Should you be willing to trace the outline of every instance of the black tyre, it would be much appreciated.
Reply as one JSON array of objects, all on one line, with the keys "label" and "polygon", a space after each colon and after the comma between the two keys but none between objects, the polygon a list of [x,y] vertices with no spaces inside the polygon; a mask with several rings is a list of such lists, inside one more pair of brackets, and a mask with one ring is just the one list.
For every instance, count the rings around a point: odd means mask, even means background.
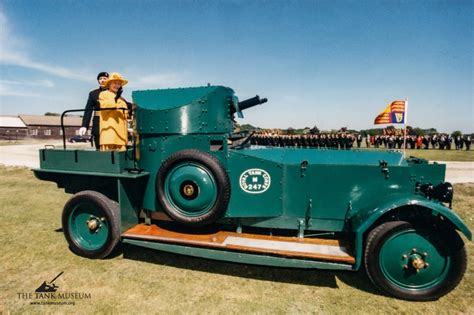
[{"label": "black tyre", "polygon": [[120,239],[120,213],[118,203],[95,191],[83,191],[76,194],[65,204],[62,215],[63,232],[71,250],[78,255],[89,258],[103,258],[109,255],[117,245]]},{"label": "black tyre", "polygon": [[371,231],[367,238],[364,258],[366,271],[370,279],[377,287],[390,295],[401,299],[417,301],[435,300],[453,290],[461,280],[466,269],[467,257],[463,242],[455,230],[438,228],[431,226],[418,227],[404,221],[395,221],[382,224]]},{"label": "black tyre", "polygon": [[230,184],[226,171],[215,157],[207,153],[194,149],[180,151],[170,156],[161,166],[157,174],[156,181],[156,191],[157,201],[162,210],[174,220],[182,224],[189,226],[203,226],[211,224],[223,216],[228,206],[230,195]]}]

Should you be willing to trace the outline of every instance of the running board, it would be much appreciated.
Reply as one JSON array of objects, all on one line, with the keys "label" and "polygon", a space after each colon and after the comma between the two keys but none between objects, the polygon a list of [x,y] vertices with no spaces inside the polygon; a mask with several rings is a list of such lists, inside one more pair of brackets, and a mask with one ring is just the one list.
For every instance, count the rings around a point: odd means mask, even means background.
[{"label": "running board", "polygon": [[196,247],[200,247],[230,251],[249,252],[259,254],[265,254],[290,258],[304,259],[342,263],[349,264],[355,264],[355,258],[350,252],[349,247],[340,240],[328,239],[302,238],[241,233],[226,231],[219,231],[215,233],[207,234],[197,234],[173,231],[154,225],[139,224],[121,234],[123,238],[181,245]]}]

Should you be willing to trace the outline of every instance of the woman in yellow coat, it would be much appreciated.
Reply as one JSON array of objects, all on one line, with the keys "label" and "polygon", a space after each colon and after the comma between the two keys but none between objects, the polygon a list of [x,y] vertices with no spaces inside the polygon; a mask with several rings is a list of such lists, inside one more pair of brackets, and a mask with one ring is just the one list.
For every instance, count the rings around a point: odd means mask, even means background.
[{"label": "woman in yellow coat", "polygon": [[99,93],[99,99],[100,109],[107,109],[100,111],[100,151],[108,151],[112,150],[125,151],[128,138],[127,125],[127,120],[128,114],[126,101],[120,96],[122,87],[128,83],[119,73],[111,73],[108,79],[104,82],[104,86],[108,89]]}]

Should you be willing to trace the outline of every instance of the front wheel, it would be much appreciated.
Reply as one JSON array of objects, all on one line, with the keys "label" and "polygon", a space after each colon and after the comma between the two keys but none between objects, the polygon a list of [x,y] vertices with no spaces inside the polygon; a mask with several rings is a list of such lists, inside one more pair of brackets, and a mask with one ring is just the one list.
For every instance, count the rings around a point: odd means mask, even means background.
[{"label": "front wheel", "polygon": [[65,237],[69,244],[71,250],[78,255],[89,258],[103,258],[109,255],[119,242],[120,238],[120,220],[118,203],[95,191],[83,191],[74,195],[65,205],[63,210],[62,219],[63,230]]},{"label": "front wheel", "polygon": [[367,238],[365,253],[365,268],[370,279],[378,288],[395,297],[406,300],[421,301],[435,300],[453,290],[461,280],[466,269],[467,257],[463,242],[454,229],[440,229],[433,227],[416,227],[409,222],[401,221],[383,223],[371,231]]}]

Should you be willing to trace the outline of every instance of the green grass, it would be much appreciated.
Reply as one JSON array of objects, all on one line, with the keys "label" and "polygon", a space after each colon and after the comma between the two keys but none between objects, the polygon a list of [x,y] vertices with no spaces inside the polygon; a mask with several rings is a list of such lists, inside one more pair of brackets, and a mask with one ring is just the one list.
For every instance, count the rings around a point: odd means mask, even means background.
[{"label": "green grass", "polygon": [[421,158],[432,161],[474,161],[474,151],[472,150],[468,151],[464,150],[455,151],[457,150],[435,150],[431,149],[427,150],[414,150],[408,149],[405,156],[413,156]]},{"label": "green grass", "polygon": [[[269,313],[286,314],[315,313],[426,313],[474,313],[474,247],[471,241],[467,244],[469,256],[468,269],[462,282],[453,292],[435,302],[407,302],[384,296],[374,288],[364,273],[287,269],[242,265],[182,256],[123,245],[122,252],[109,259],[101,260],[90,260],[79,257],[70,252],[62,233],[58,230],[61,226],[60,217],[63,205],[69,197],[54,184],[36,180],[30,171],[24,168],[10,168],[0,167],[0,238],[1,242],[0,271],[0,308],[13,313],[134,313]],[[61,292],[85,292],[91,294],[91,300],[77,301],[76,306],[54,305],[29,305],[28,301],[18,299],[18,292],[32,292],[45,280],[49,280],[61,271],[65,272],[56,282]],[[454,207],[473,231],[474,219],[472,208],[474,201],[474,184],[455,185]]]},{"label": "green grass", "polygon": [[[465,147],[463,150],[454,150],[456,149],[448,150],[429,149],[427,150],[421,149],[415,150],[417,149],[406,149],[406,157],[413,156],[432,161],[474,161],[474,150],[465,151]],[[373,147],[369,150],[385,150],[385,148],[374,149]],[[365,144],[366,143],[362,143],[362,148],[366,149]],[[398,151],[403,152],[403,149]]]}]

